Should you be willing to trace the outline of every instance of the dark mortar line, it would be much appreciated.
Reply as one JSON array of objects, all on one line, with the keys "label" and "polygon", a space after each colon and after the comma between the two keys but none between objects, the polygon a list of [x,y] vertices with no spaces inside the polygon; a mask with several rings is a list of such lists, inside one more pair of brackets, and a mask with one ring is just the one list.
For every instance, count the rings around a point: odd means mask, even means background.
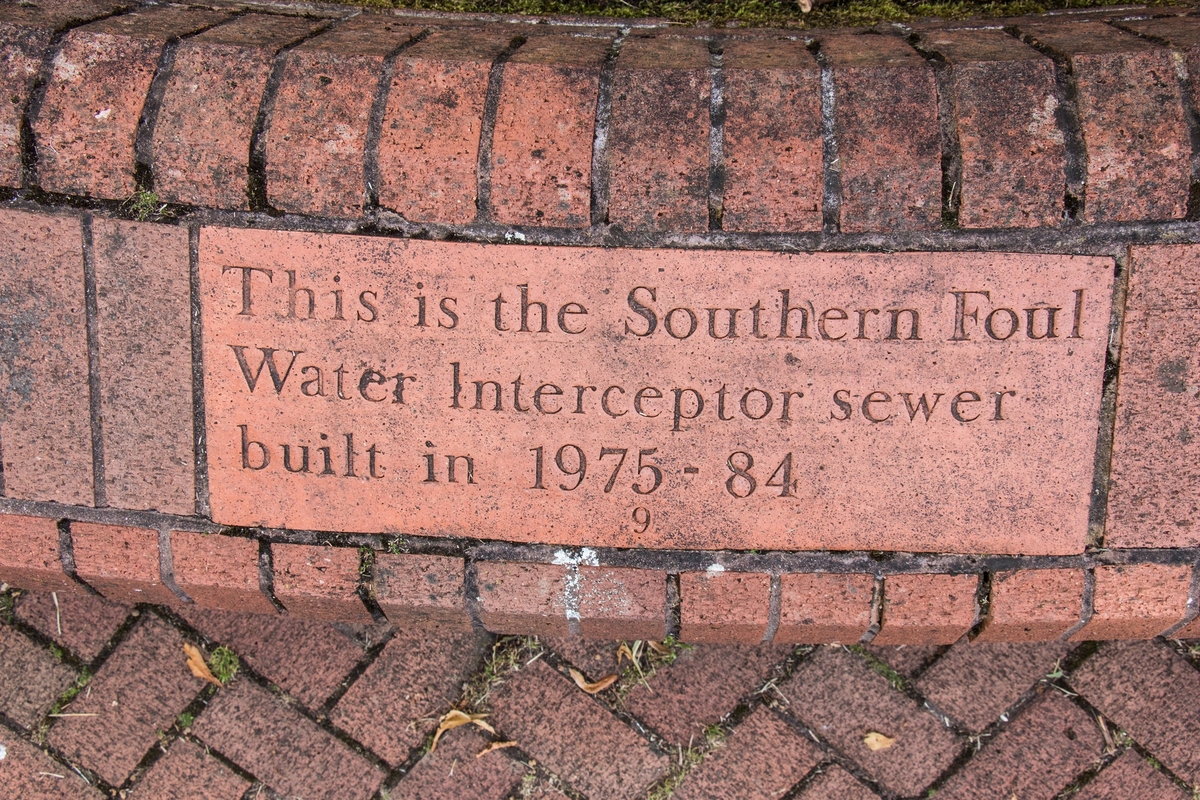
[{"label": "dark mortar line", "polygon": [[884,581],[882,576],[876,575],[873,585],[870,609],[869,624],[858,643],[865,645],[871,643],[878,634],[882,627],[883,619]]},{"label": "dark mortar line", "polygon": [[[137,764],[130,772],[122,784],[117,787],[117,797],[124,797],[140,783],[158,761],[165,757],[171,746],[182,737],[183,733],[178,727],[178,714],[166,730],[159,732],[157,740],[143,755]],[[180,714],[187,713],[192,709],[203,710],[207,702],[217,690],[212,684],[205,684]]]},{"label": "dark mortar line", "polygon": [[1123,754],[1127,748],[1116,745],[1112,752],[1103,752],[1098,759],[1073,776],[1062,788],[1053,795],[1052,800],[1065,800],[1078,797],[1082,789],[1094,780]]},{"label": "dark mortar line", "polygon": [[872,791],[888,800],[898,797],[896,793],[886,790],[877,780],[872,777],[854,760],[807,725],[790,711],[791,700],[784,709],[771,707],[777,718],[799,735],[812,743],[825,757],[821,763],[827,767],[832,764],[839,766]]},{"label": "dark mortar line", "polygon": [[[919,668],[908,675],[902,675],[884,659],[860,647],[854,649],[846,648],[851,655],[865,662],[865,666],[886,682],[889,689],[898,692],[919,706],[923,713],[932,715],[940,726],[948,730],[958,738],[965,739],[970,733],[966,726],[944,713],[928,700],[925,694],[916,688],[916,683],[929,668],[952,647],[948,645],[924,662]],[[873,664],[877,662],[900,677],[902,685],[898,687],[894,685],[891,680],[880,674]],[[959,639],[964,646],[966,641]]]},{"label": "dark mortar line", "polygon": [[[177,740],[183,740],[195,745],[202,749],[207,757],[213,758],[235,774],[247,781],[250,785],[242,796],[248,800],[260,800],[259,795],[261,788],[256,791],[256,786],[265,788],[267,784],[222,753],[186,730],[180,730],[177,736]],[[213,687],[212,691],[203,691],[193,705],[197,705],[194,715],[197,719],[211,701],[217,690]],[[183,713],[193,713],[191,704]]]},{"label": "dark mortar line", "polygon": [[763,643],[772,643],[780,627],[781,609],[781,576],[777,573],[772,573],[770,577],[768,611],[768,619],[765,631],[762,639]]},{"label": "dark mortar line", "polygon": [[334,708],[344,697],[361,677],[377,660],[386,646],[390,643],[397,633],[395,625],[385,633],[379,642],[367,649],[352,670],[344,676],[339,686],[314,710],[318,717],[327,718],[332,712]]},{"label": "dark mortar line", "polygon": [[[8,627],[19,632],[43,650],[48,650],[53,647],[62,653],[61,657],[55,658],[78,672],[89,668],[89,664],[64,645],[58,643],[51,637],[32,625],[20,619],[16,614],[14,609],[10,619],[4,620],[3,624]],[[14,598],[16,606],[20,604],[20,591]]]},{"label": "dark mortar line", "polygon": [[927,45],[918,34],[913,33],[907,37],[906,42],[925,58],[933,70],[937,97],[939,131],[941,144],[942,204],[941,219],[943,227],[958,228],[963,180],[961,147],[957,122],[958,118],[954,77],[954,67],[935,49]]},{"label": "dark mortar line", "polygon": [[1086,626],[1094,614],[1095,578],[1094,570],[1089,568],[1085,571],[1081,601],[1079,621],[1066,630],[1059,638],[1060,641],[1070,641],[1070,638]]},{"label": "dark mortar line", "polygon": [[397,46],[384,57],[375,95],[369,115],[363,150],[364,200],[364,214],[379,208],[379,191],[382,179],[379,163],[379,145],[381,140],[387,105],[395,75],[397,61],[402,52],[427,38],[432,30],[426,27]]},{"label": "dark mortar line", "polygon": [[974,598],[975,610],[975,617],[971,627],[967,634],[967,639],[972,640],[980,633],[990,613],[992,583],[993,575],[989,571],[980,574]]},{"label": "dark mortar line", "polygon": [[58,543],[61,562],[64,574],[75,583],[83,587],[85,591],[94,596],[100,596],[99,592],[78,576],[74,554],[73,539],[70,529],[70,522],[64,519],[59,519],[56,524],[58,535]]},{"label": "dark mortar line", "polygon": [[508,46],[495,57],[489,69],[488,81],[483,108],[479,138],[476,169],[476,222],[483,222],[491,220],[494,211],[491,200],[492,184],[494,132],[497,120],[500,97],[503,87],[503,76],[506,63],[527,40],[524,36],[518,35],[511,40]]},{"label": "dark mortar line", "polygon": [[192,422],[193,426],[194,506],[196,517],[211,517],[211,512],[206,430],[205,377],[203,350],[203,328],[202,295],[199,273],[199,225],[188,224],[189,251],[189,289]]},{"label": "dark mortar line", "polygon": [[476,635],[487,634],[486,629],[482,621],[482,599],[479,592],[477,567],[473,559],[465,559],[464,564],[463,589],[464,597],[464,606],[470,621],[473,630]]},{"label": "dark mortar line", "polygon": [[681,614],[682,602],[679,576],[678,572],[666,575],[666,589],[664,613],[666,637],[671,637],[678,639],[681,628]]},{"label": "dark mortar line", "polygon": [[723,229],[724,199],[726,184],[726,165],[724,149],[724,132],[726,117],[725,87],[726,81],[725,77],[722,38],[709,39],[708,46],[710,57],[709,75],[710,79],[709,112],[710,123],[709,146],[708,230],[718,231]]},{"label": "dark mortar line", "polygon": [[186,603],[194,603],[193,599],[177,584],[174,571],[173,556],[171,537],[171,532],[169,528],[160,528],[158,532],[158,544],[160,577],[162,584],[175,594],[180,600]]},{"label": "dark mortar line", "polygon": [[1116,421],[1116,403],[1119,385],[1120,362],[1131,259],[1128,251],[1115,257],[1113,286],[1104,371],[1101,389],[1099,415],[1093,465],[1093,479],[1088,511],[1088,547],[1099,547],[1103,545],[1105,535],[1111,486],[1111,473]]},{"label": "dark mortar line", "polygon": [[823,758],[807,772],[784,794],[778,800],[799,800],[804,794],[826,771],[831,766],[837,763]]},{"label": "dark mortar line", "polygon": [[1058,105],[1056,112],[1056,120],[1064,138],[1066,190],[1064,200],[1067,223],[1080,224],[1085,218],[1089,156],[1083,130],[1078,89],[1070,58],[1065,54],[1039,42],[1034,36],[1021,31],[1019,25],[1004,27],[1005,31],[1054,61]]},{"label": "dark mortar line", "polygon": [[821,239],[839,235],[842,197],[842,187],[841,170],[835,113],[836,93],[832,66],[821,50],[817,39],[809,39],[806,45],[820,66],[821,108],[821,129],[823,156],[822,230]]},{"label": "dark mortar line", "polygon": [[[1149,766],[1168,778],[1183,792],[1182,796],[1186,798],[1189,793],[1195,793],[1195,785],[1183,779],[1168,767],[1153,753],[1122,728],[1121,731],[1131,740],[1125,750],[1132,750]],[[1151,760],[1155,761],[1154,764],[1147,763]]]},{"label": "dark mortar line", "polygon": [[1189,586],[1189,593],[1184,618],[1180,621],[1163,632],[1160,636],[1165,639],[1171,638],[1180,630],[1200,616],[1200,562],[1193,566],[1193,570]]},{"label": "dark mortar line", "polygon": [[101,361],[99,334],[99,319],[92,222],[92,214],[84,212],[81,217],[84,293],[85,299],[90,428],[91,436],[93,494],[95,507],[100,508],[107,506],[104,454],[103,424],[100,369]]},{"label": "dark mortar line", "polygon": [[372,583],[373,583],[376,548],[372,547],[359,548],[360,561],[356,593],[373,620],[376,624],[388,622],[387,618],[374,597]]},{"label": "dark mortar line", "polygon": [[[117,797],[117,789],[90,770],[71,761],[57,748],[53,746],[47,741],[39,742],[34,737],[38,727],[26,729],[6,714],[0,711],[0,725],[22,741],[48,756],[55,762],[64,767],[67,775],[82,779],[91,788],[99,790],[109,797]],[[62,694],[55,697],[55,702],[61,699]]]},{"label": "dark mortar line", "polygon": [[286,614],[287,610],[276,596],[274,589],[274,575],[273,554],[269,542],[259,539],[258,544],[258,557],[257,561],[260,591],[264,594],[280,614]]},{"label": "dark mortar line", "polygon": [[[153,139],[158,117],[172,72],[178,48],[183,37],[171,36],[164,43],[137,123],[134,147],[135,158],[134,169],[134,180],[137,191],[153,192],[154,187],[153,158]],[[210,25],[191,34],[196,35],[214,26]]]},{"label": "dark mortar line", "polygon": [[4,459],[3,455],[4,451],[3,436],[2,432],[0,432],[0,498],[3,498],[7,496],[7,489],[4,468]]},{"label": "dark mortar line", "polygon": [[607,224],[610,198],[610,168],[608,154],[608,145],[611,128],[612,110],[612,96],[617,60],[630,29],[623,26],[612,40],[601,66],[598,82],[597,101],[595,111],[590,178],[590,222],[594,228]]}]

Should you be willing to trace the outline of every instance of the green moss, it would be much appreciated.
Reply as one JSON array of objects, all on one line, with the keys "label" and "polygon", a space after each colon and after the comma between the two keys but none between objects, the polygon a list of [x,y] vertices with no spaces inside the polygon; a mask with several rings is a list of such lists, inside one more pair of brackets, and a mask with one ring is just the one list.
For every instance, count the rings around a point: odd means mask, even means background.
[{"label": "green moss", "polygon": [[220,646],[214,649],[209,659],[209,666],[214,676],[223,684],[227,684],[236,674],[240,667],[240,660],[236,653],[228,647]]},{"label": "green moss", "polygon": [[875,656],[862,645],[852,645],[846,648],[864,658],[872,669],[882,676],[886,678],[894,689],[903,691],[905,687],[905,678],[885,662]]},{"label": "green moss", "polygon": [[122,204],[125,211],[139,221],[154,221],[164,219],[173,216],[166,203],[162,202],[158,195],[153,192],[142,190],[138,190]]},{"label": "green moss", "polygon": [[195,715],[186,712],[183,712],[177,717],[176,724],[180,731],[190,728],[193,724],[195,720]]}]

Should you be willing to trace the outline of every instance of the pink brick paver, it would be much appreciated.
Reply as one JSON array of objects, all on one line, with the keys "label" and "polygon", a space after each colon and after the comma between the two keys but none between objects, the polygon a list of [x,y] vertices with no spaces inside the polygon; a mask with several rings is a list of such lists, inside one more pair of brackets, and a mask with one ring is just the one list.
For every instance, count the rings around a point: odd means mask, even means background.
[{"label": "pink brick paver", "polygon": [[22,592],[15,606],[15,614],[17,618],[73,653],[84,662],[91,662],[110,641],[113,635],[128,617],[132,607],[86,593],[53,593],[47,592]]},{"label": "pink brick paver", "polygon": [[214,757],[195,744],[186,740],[177,740],[164,757],[154,764],[148,773],[137,782],[129,796],[129,800],[239,800],[249,787],[249,782],[229,769]]}]

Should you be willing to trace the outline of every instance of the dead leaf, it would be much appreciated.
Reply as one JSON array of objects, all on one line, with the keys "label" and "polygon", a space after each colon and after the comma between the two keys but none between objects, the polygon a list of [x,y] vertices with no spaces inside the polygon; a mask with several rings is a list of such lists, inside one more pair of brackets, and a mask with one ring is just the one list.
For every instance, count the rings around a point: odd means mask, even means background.
[{"label": "dead leaf", "polygon": [[476,758],[479,758],[491,752],[498,750],[516,746],[518,744],[514,741],[498,741],[490,744],[483,750],[476,754]]},{"label": "dead leaf", "polygon": [[665,656],[669,654],[670,650],[668,647],[661,643],[650,640],[648,640],[647,644],[656,654]]},{"label": "dead leaf", "polygon": [[589,694],[595,694],[606,689],[615,683],[618,678],[617,674],[611,674],[593,683],[589,683],[581,672],[574,668],[570,668],[569,671],[575,683],[580,689]]},{"label": "dead leaf", "polygon": [[183,650],[187,656],[187,665],[194,676],[198,678],[213,684],[219,687],[223,685],[213,674],[210,670],[204,659],[203,655],[197,647],[189,643],[184,643]]},{"label": "dead leaf", "polygon": [[495,731],[488,723],[484,721],[487,715],[483,714],[468,714],[453,708],[442,717],[430,748],[431,754],[435,750],[439,739],[444,732],[466,724],[473,724],[495,735]]},{"label": "dead leaf", "polygon": [[863,740],[868,749],[872,751],[878,751],[890,748],[895,743],[895,739],[878,732],[872,731],[867,733]]},{"label": "dead leaf", "polygon": [[627,643],[622,643],[616,652],[618,667],[621,663],[623,658],[627,658],[632,662],[634,662],[634,656]]}]

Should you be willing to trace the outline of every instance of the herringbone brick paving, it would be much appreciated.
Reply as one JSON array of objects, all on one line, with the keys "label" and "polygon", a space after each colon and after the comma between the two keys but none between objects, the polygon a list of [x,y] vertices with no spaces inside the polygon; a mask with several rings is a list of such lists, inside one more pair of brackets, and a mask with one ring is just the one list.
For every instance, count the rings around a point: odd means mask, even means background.
[{"label": "herringbone brick paving", "polygon": [[[0,798],[363,798],[463,798],[467,800],[618,798],[845,800],[927,798],[1186,800],[1200,795],[1200,643],[1161,640],[1113,643],[957,644],[947,647],[711,645],[476,636],[459,631],[403,630],[386,625],[303,622],[290,618],[115,603],[82,593],[7,592],[0,595]],[[211,661],[218,646],[236,652],[239,669],[220,687],[191,674],[183,643],[197,644]],[[431,748],[439,720],[452,709],[486,717],[445,731]],[[620,676],[609,687],[585,692],[611,673]]]}]

